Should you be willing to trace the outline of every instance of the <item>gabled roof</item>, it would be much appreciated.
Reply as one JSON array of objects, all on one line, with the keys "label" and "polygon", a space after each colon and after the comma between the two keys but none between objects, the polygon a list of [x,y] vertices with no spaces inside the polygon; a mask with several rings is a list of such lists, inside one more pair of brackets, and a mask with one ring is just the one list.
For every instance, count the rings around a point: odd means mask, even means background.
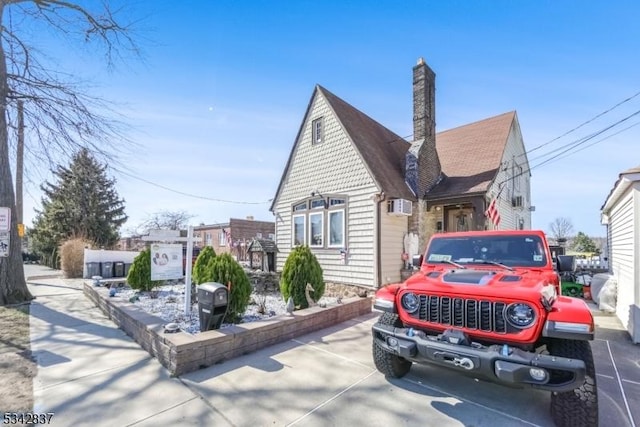
[{"label": "gabled roof", "polygon": [[445,131],[436,134],[436,145],[440,161],[445,178],[427,194],[427,199],[442,198],[468,194],[483,193],[488,190],[498,171],[513,123],[517,118],[515,111],[513,111]]},{"label": "gabled roof", "polygon": [[635,167],[634,167],[620,173],[617,179],[600,209],[602,211],[606,210],[610,206],[612,202],[612,198],[616,192],[616,191],[620,192],[619,185],[625,177],[630,176],[634,178],[639,179],[634,175],[640,175],[640,165]]},{"label": "gabled roof", "polygon": [[[495,178],[500,166],[510,131],[517,118],[515,111],[513,111],[435,134],[436,145],[444,177],[442,181],[427,194],[428,199],[438,199],[486,192]],[[324,96],[359,153],[373,178],[387,197],[395,197],[415,200],[415,196],[405,181],[405,168],[406,154],[411,144],[401,137],[318,84],[305,113],[306,118],[318,93]],[[292,161],[295,150],[294,144],[270,209],[272,212]],[[296,138],[297,145],[303,129],[303,122]]]},{"label": "gabled roof", "polygon": [[405,182],[404,175],[406,153],[410,146],[408,142],[398,135],[344,101],[318,84],[317,89],[323,94],[366,164],[371,174],[381,189],[388,196],[409,199],[415,199],[415,197]]}]

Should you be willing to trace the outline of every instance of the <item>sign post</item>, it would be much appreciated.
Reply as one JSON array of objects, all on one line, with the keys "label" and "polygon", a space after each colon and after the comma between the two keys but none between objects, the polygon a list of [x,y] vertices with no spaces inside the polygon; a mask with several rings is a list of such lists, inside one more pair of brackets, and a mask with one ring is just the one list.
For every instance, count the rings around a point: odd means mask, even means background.
[{"label": "sign post", "polygon": [[192,268],[193,246],[193,226],[189,225],[187,235],[186,259],[185,272],[185,306],[184,310],[185,316],[189,316],[191,311],[191,280]]},{"label": "sign post", "polygon": [[0,207],[0,257],[9,257],[10,237],[11,215],[11,209],[8,207]]}]

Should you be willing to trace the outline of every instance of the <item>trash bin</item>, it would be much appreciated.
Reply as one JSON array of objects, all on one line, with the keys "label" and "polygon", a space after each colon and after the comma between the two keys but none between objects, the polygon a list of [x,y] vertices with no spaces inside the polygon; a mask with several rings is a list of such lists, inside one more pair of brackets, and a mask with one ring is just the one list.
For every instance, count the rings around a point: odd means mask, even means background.
[{"label": "trash bin", "polygon": [[206,331],[220,328],[224,317],[227,311],[228,303],[228,291],[225,285],[214,282],[207,282],[198,286],[197,291],[200,326],[200,331]]},{"label": "trash bin", "polygon": [[128,274],[130,269],[132,265],[132,263],[124,263],[124,277],[128,277]]},{"label": "trash bin", "polygon": [[125,276],[124,271],[124,262],[114,262],[113,267],[114,277],[120,278]]},{"label": "trash bin", "polygon": [[102,262],[101,270],[101,276],[106,279],[107,278],[113,278],[113,262]]},{"label": "trash bin", "polygon": [[98,262],[87,262],[86,265],[86,274],[85,278],[90,278],[94,276],[100,276],[101,274],[100,263]]}]

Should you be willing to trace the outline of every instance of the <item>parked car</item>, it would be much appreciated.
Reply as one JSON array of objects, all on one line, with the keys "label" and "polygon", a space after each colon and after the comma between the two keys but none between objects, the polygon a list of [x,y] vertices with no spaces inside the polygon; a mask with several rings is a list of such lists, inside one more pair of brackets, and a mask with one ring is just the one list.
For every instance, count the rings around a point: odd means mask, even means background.
[{"label": "parked car", "polygon": [[[436,234],[431,238],[419,271],[402,283],[388,285],[376,292],[374,307],[383,312],[373,329],[373,359],[378,370],[387,376],[397,378],[407,374],[413,363],[428,363],[444,366],[463,373],[504,385],[541,389],[551,391],[551,414],[557,425],[598,426],[598,403],[595,370],[590,341],[594,336],[594,319],[584,300],[561,295],[559,280],[544,233],[540,231],[508,231],[486,231]],[[566,265],[559,262],[557,268],[561,272]]]}]

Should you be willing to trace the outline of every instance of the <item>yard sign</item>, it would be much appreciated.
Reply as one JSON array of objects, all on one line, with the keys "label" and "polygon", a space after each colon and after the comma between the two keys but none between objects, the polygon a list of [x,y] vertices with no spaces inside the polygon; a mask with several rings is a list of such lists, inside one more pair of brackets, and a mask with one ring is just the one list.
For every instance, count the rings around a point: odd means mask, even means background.
[{"label": "yard sign", "polygon": [[10,208],[6,207],[0,207],[0,257],[8,257],[9,255],[10,238],[11,212]]}]

